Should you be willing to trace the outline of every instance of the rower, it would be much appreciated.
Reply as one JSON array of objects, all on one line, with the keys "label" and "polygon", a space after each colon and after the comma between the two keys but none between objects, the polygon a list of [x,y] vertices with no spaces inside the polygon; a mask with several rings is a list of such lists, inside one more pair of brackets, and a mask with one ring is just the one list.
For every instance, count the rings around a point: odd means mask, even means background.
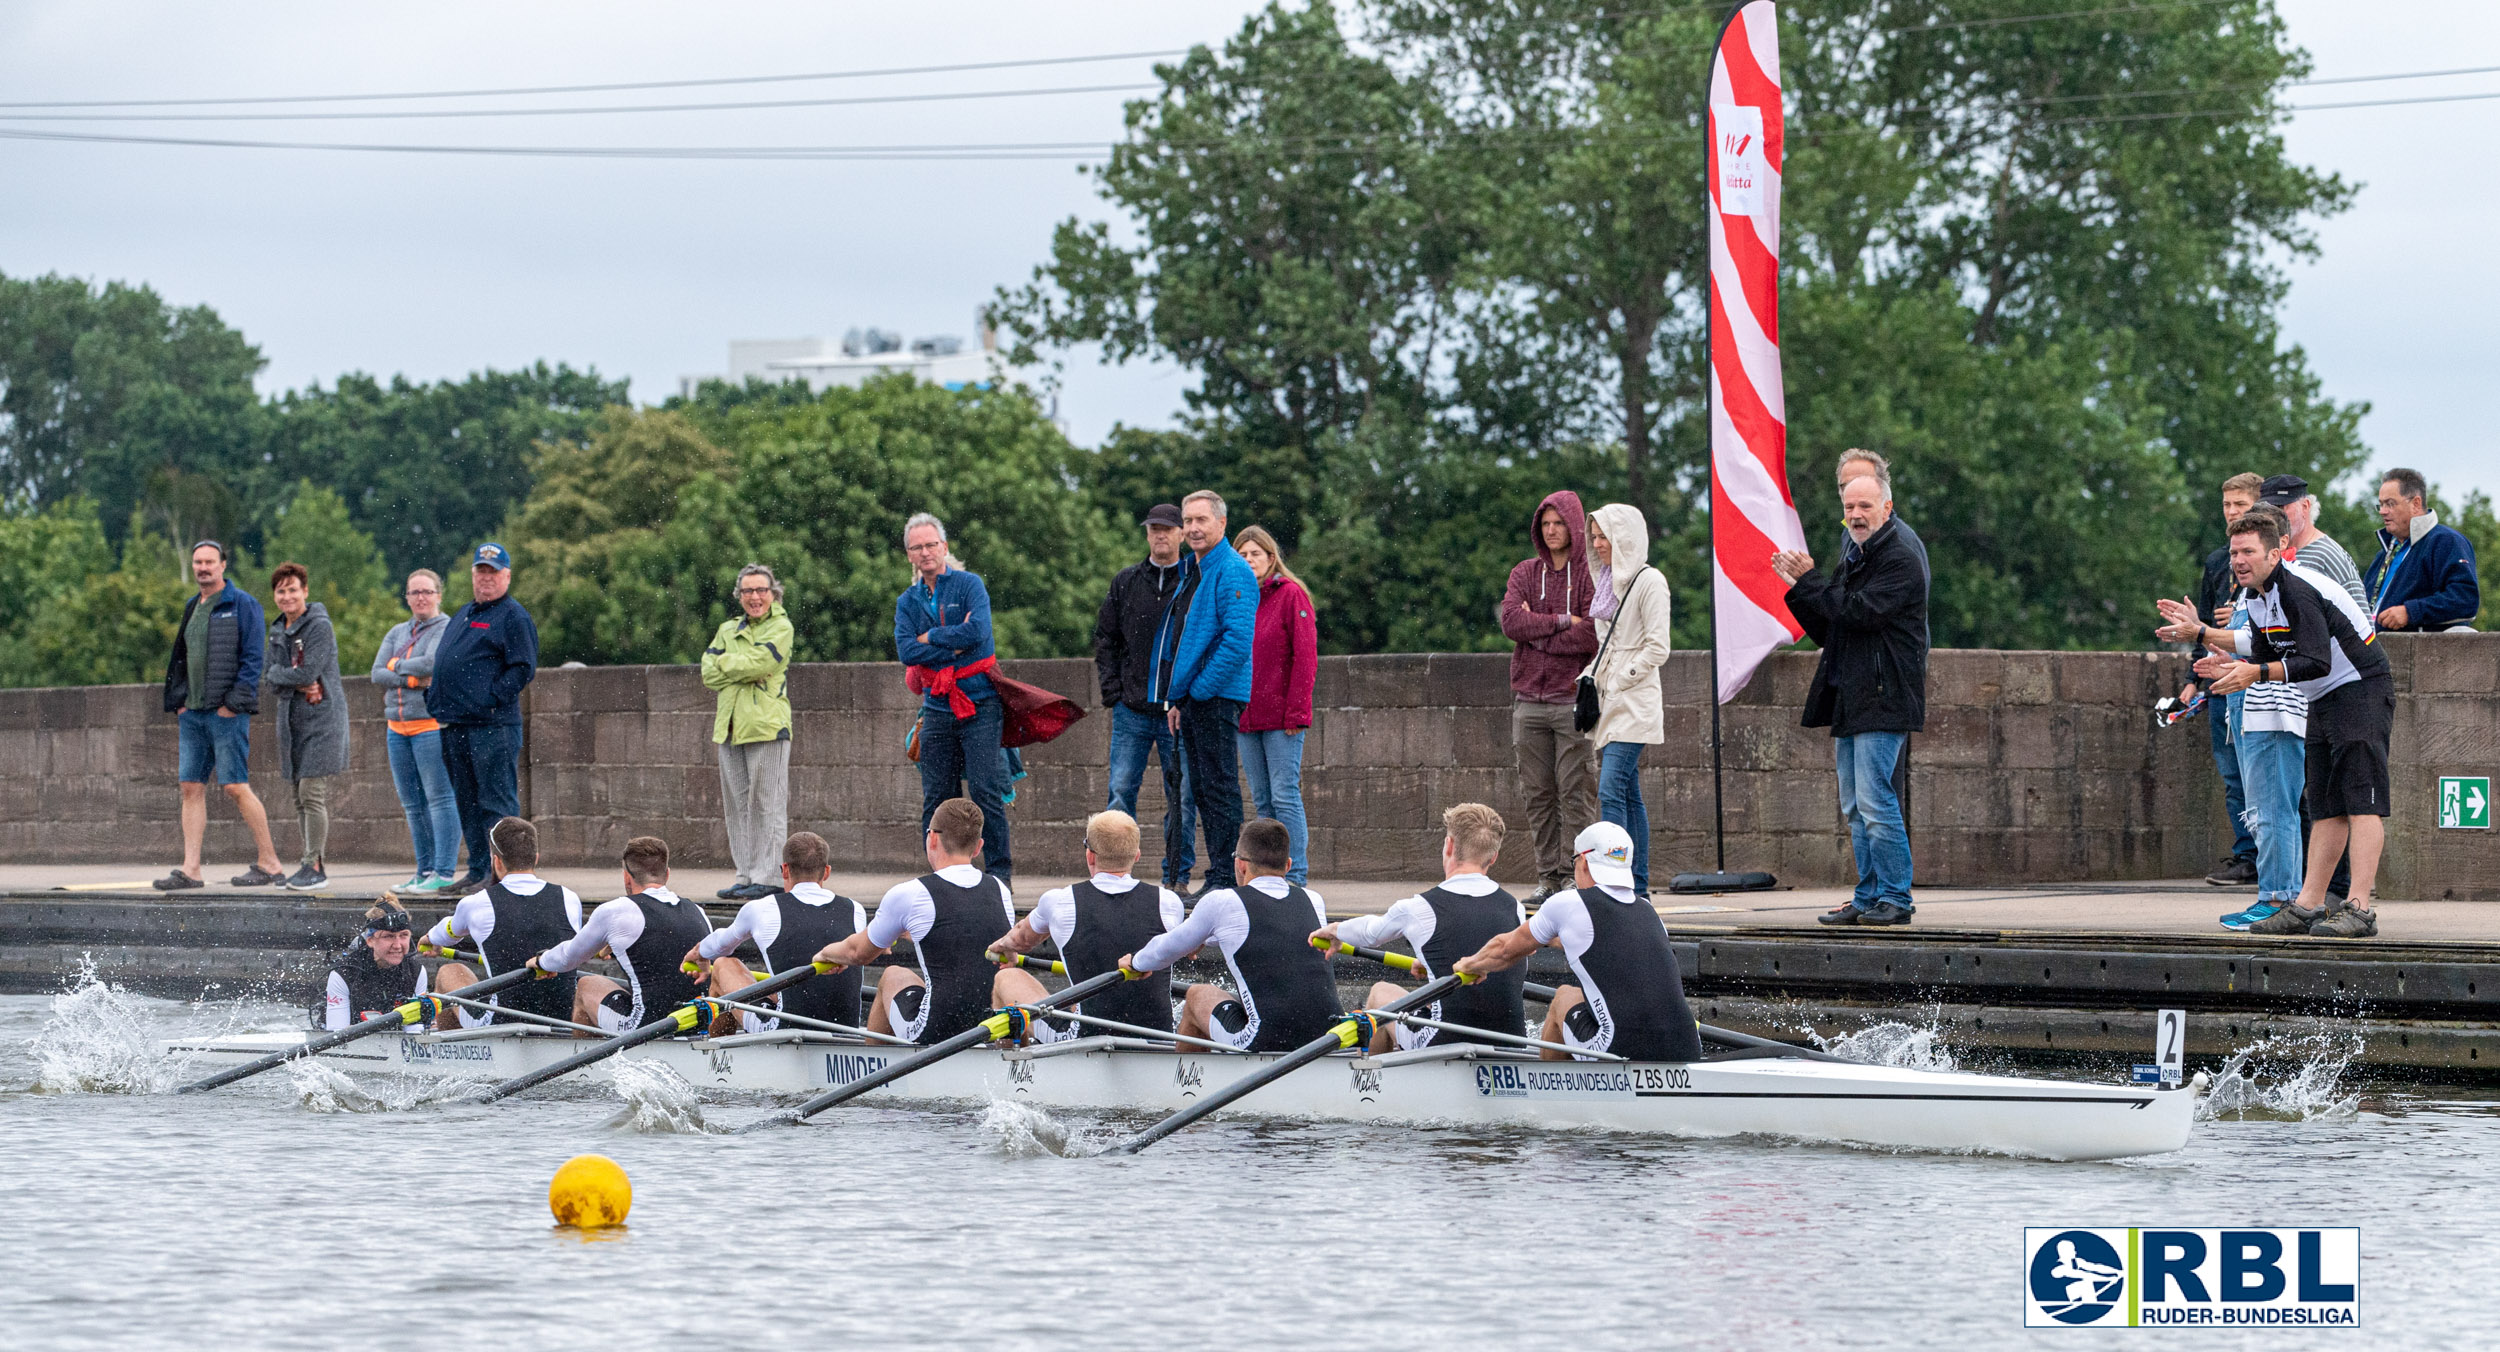
[{"label": "rower", "polygon": [[[637,836],[627,841],[620,857],[626,894],[604,903],[591,913],[577,934],[531,959],[531,964],[546,973],[572,973],[605,948],[625,973],[626,985],[620,988],[610,981],[601,996],[577,996],[573,1020],[614,1032],[628,1031],[668,1017],[703,991],[701,979],[682,970],[683,954],[711,931],[709,918],[697,904],[670,891],[669,846],[656,836]],[[585,991],[593,978],[581,978]]]},{"label": "rower", "polygon": [[[1444,811],[1443,884],[1394,903],[1385,912],[1325,925],[1309,937],[1315,945],[1350,944],[1378,949],[1403,936],[1418,958],[1418,975],[1427,982],[1491,940],[1526,923],[1521,902],[1487,876],[1506,838],[1506,823],[1491,807],[1478,803],[1461,803]],[[1450,993],[1423,1011],[1432,1020],[1519,1036],[1524,1029],[1523,972],[1511,969]],[[1371,1048],[1375,1054],[1445,1042],[1486,1042],[1463,1033],[1383,1019],[1373,1033]],[[1405,994],[1404,988],[1386,981],[1372,985],[1366,1007],[1379,1008]]]},{"label": "rower", "polygon": [[[751,940],[760,956],[767,976],[810,961],[823,946],[859,933],[866,927],[866,911],[856,900],[835,894],[825,884],[831,873],[830,846],[818,833],[802,831],[789,836],[783,848],[783,888],[747,903],[728,926],[713,931],[685,955],[685,964],[709,964],[711,995],[729,998],[757,980],[735,950]],[[861,977],[856,967],[816,976],[771,998],[783,1012],[800,1018],[851,1024],[860,1018]],[[734,1010],[745,1032],[764,1032],[780,1027],[777,1018]],[[723,1019],[714,1022],[715,1036],[726,1031]]]},{"label": "rower", "polygon": [[[514,815],[499,819],[488,833],[492,880],[488,886],[459,900],[452,914],[428,930],[419,951],[427,955],[446,952],[465,939],[476,947],[487,977],[524,965],[530,957],[573,936],[584,922],[582,899],[569,889],[551,884],[531,874],[540,854],[535,824]],[[489,1003],[544,1017],[590,1022],[574,1016],[583,999],[594,1005],[617,986],[604,977],[566,975],[501,991]],[[434,991],[450,995],[480,979],[463,962],[443,963],[433,975]],[[438,1028],[481,1027],[494,1021],[491,1013],[455,1007],[444,1010]]]},{"label": "rower", "polygon": [[1241,1051],[1287,1051],[1325,1035],[1343,1016],[1329,961],[1308,943],[1313,925],[1327,922],[1321,897],[1286,880],[1292,862],[1286,827],[1273,819],[1259,818],[1244,825],[1235,848],[1241,883],[1205,893],[1180,927],[1158,936],[1121,961],[1121,967],[1137,973],[1161,972],[1212,940],[1221,950],[1239,993],[1238,999],[1212,984],[1192,984],[1185,994],[1178,1030],[1183,1036],[1208,1039]]},{"label": "rower", "polygon": [[923,847],[932,872],[888,890],[864,931],[822,947],[814,961],[856,968],[886,954],[907,934],[913,941],[919,971],[893,964],[882,974],[866,1027],[871,1031],[925,1043],[936,1042],[970,1029],[987,1017],[998,1002],[994,984],[1003,976],[984,955],[988,946],[1015,923],[1012,900],[1006,883],[974,866],[983,839],[984,812],[968,798],[951,798],[939,804],[930,817]]},{"label": "rower", "polygon": [[411,960],[412,925],[408,912],[386,895],[365,912],[363,932],[334,959],[326,978],[322,1028],[341,1030],[428,992],[427,973],[422,962]]},{"label": "rower", "polygon": [[[1162,887],[1141,885],[1132,872],[1141,852],[1139,825],[1131,815],[1115,809],[1093,814],[1085,826],[1086,882],[1044,892],[1031,912],[991,947],[994,954],[1028,954],[1046,938],[1056,943],[1071,984],[1117,968],[1120,958],[1185,922],[1186,905],[1178,894]],[[1076,1012],[1166,1032],[1174,1030],[1168,972],[1159,971],[1144,979],[1124,983],[1078,1004]],[[1000,971],[993,988],[998,1005],[1029,1004],[1045,997],[1044,986],[1028,972],[1011,966]],[[1056,1031],[1044,1024],[1039,1039],[1051,1041]]]},{"label": "rower", "polygon": [[[1559,986],[1549,1005],[1542,1038],[1588,1052],[1608,1052],[1639,1061],[1689,1062],[1701,1057],[1698,1028],[1683,995],[1678,966],[1661,917],[1634,893],[1632,840],[1621,825],[1601,821],[1583,830],[1574,841],[1576,889],[1549,896],[1533,918],[1453,965],[1460,975],[1483,977],[1516,966],[1539,946],[1561,947],[1580,984]],[[1551,1048],[1539,1051],[1544,1060],[1570,1059]]]}]

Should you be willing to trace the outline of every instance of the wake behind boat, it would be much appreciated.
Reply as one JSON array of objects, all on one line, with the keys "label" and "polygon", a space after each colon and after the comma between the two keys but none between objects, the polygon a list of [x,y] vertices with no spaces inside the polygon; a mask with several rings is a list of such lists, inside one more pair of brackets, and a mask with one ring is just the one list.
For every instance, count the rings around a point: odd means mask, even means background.
[{"label": "wake behind boat", "polygon": [[[1994,1153],[2053,1160],[2111,1159],[2178,1151],[2191,1135],[2195,1091],[1923,1070],[1754,1053],[1687,1063],[1546,1061],[1504,1048],[1459,1044],[1374,1055],[1341,1053],[1293,1070],[1237,1109],[1242,1114],[1333,1121],[1606,1130],[1692,1137],[1765,1136],[1919,1151]],[[876,1102],[1013,1102],[1075,1111],[1173,1112],[1275,1063],[1277,1054],[1178,1051],[1129,1038],[1089,1037],[1023,1049],[980,1048],[931,1064],[861,1096]],[[912,1051],[813,1032],[787,1031],[661,1040],[638,1049],[632,1060],[659,1062],[699,1087],[742,1093],[803,1096],[873,1075]],[[498,1026],[474,1030],[386,1034],[309,1057],[345,1072],[506,1080],[553,1064],[578,1051],[583,1042],[557,1030]],[[169,1043],[167,1052],[216,1066],[235,1063],[300,1045],[309,1035],[289,1032]],[[614,1073],[612,1061],[584,1073],[602,1079]]]}]

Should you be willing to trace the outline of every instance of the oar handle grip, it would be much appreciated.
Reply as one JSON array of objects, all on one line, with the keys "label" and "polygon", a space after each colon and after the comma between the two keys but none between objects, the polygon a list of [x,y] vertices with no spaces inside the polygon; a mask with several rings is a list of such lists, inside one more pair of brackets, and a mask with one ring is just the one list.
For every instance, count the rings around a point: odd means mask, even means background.
[{"label": "oar handle grip", "polygon": [[997,965],[1047,970],[1055,974],[1064,975],[1068,972],[1064,962],[1031,954],[1002,952],[993,949],[984,954]]}]

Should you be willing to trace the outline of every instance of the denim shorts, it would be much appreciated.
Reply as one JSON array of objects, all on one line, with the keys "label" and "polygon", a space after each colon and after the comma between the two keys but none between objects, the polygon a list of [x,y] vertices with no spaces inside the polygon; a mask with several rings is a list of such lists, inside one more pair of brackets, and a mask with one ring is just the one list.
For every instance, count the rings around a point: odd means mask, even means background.
[{"label": "denim shorts", "polygon": [[248,781],[249,717],[241,715],[222,716],[214,710],[198,711],[186,709],[179,712],[179,780],[183,783],[210,783],[212,767],[215,782],[224,786]]}]

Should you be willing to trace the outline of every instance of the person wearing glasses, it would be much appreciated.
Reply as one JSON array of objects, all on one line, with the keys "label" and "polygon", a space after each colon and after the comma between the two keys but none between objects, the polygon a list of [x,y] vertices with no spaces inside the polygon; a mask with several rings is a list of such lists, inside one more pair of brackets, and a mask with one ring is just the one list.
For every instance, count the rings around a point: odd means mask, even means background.
[{"label": "person wearing glasses", "polygon": [[411,617],[392,628],[381,644],[371,667],[370,680],[384,688],[383,703],[388,761],[413,842],[416,872],[394,890],[401,893],[434,893],[457,884],[461,829],[442,746],[441,725],[429,713],[426,694],[432,683],[436,651],[449,622],[441,609],[442,581],[432,569],[419,569],[408,576],[403,596]]},{"label": "person wearing glasses", "polygon": [[1004,810],[1011,776],[1002,743],[1006,720],[1003,697],[990,677],[997,667],[989,597],[982,579],[953,561],[943,521],[922,511],[906,521],[902,542],[915,577],[895,602],[894,641],[898,659],[904,664],[907,688],[923,696],[914,746],[922,782],[924,831],[941,804],[962,794],[980,809],[982,870],[1012,884],[1011,836]]},{"label": "person wearing glasses", "polygon": [[793,627],[782,604],[783,588],[770,568],[760,563],[746,565],[737,576],[733,595],[741,614],[722,624],[701,658],[701,680],[718,695],[713,741],[717,744],[727,837],[737,877],[716,895],[729,900],[752,900],[776,894],[787,827],[788,783],[792,715],[787,693],[787,674],[793,651]]}]

